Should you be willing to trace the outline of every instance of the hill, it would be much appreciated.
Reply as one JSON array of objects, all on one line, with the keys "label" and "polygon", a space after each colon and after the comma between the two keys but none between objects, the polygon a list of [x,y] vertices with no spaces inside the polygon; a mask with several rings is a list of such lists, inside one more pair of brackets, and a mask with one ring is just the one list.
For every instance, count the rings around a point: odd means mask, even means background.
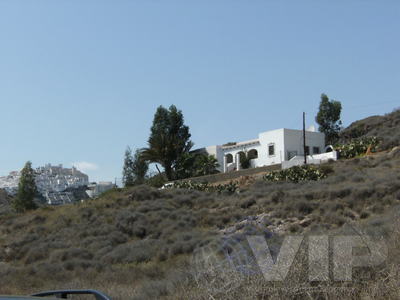
[{"label": "hill", "polygon": [[4,189],[0,189],[0,216],[5,213],[11,212],[10,211],[10,203],[11,199],[10,197]]},{"label": "hill", "polygon": [[382,150],[386,150],[396,146],[400,145],[400,109],[396,109],[391,113],[381,116],[372,116],[355,122],[341,132],[340,137],[341,142],[344,143],[349,142],[351,139],[371,136],[375,136],[379,138],[382,142],[381,147]]},{"label": "hill", "polygon": [[[390,272],[397,269],[400,256],[398,243],[399,233],[393,233],[392,226],[398,219],[396,204],[400,204],[400,152],[399,149],[366,157],[332,163],[323,167],[331,169],[331,174],[325,180],[296,183],[272,183],[261,180],[235,194],[220,194],[178,189],[158,190],[146,186],[110,191],[99,199],[73,205],[43,208],[21,215],[9,213],[0,218],[0,276],[2,280],[0,293],[31,293],[39,290],[71,287],[80,288],[97,288],[109,294],[115,299],[207,299],[211,296],[216,299],[261,298],[269,297],[285,299],[308,296],[315,287],[300,281],[303,277],[290,276],[284,284],[285,289],[271,291],[276,285],[264,282],[258,273],[246,279],[233,281],[232,276],[224,277],[220,283],[213,272],[200,280],[198,274],[203,272],[193,258],[193,251],[199,247],[221,245],[228,241],[244,241],[244,235],[263,234],[279,250],[279,241],[283,234],[298,233],[332,232],[346,228],[347,224],[351,224],[352,228],[359,225],[377,231],[389,240],[391,254],[386,266],[366,281],[353,282],[350,290],[340,291],[324,286],[314,296],[327,295],[331,298],[360,298],[366,293],[372,297],[387,298],[399,295],[400,276]],[[345,283],[335,287],[350,287]],[[303,270],[299,264],[295,270]]]}]

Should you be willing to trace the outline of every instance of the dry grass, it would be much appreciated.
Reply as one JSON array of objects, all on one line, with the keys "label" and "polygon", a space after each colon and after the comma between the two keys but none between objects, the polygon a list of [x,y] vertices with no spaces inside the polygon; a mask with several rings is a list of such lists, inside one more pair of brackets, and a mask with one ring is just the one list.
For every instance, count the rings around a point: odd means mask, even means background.
[{"label": "dry grass", "polygon": [[[210,299],[209,289],[206,283],[199,285],[193,276],[192,253],[195,248],[214,243],[221,238],[222,230],[231,229],[232,237],[241,239],[237,232],[248,233],[248,220],[257,220],[258,216],[263,215],[262,232],[285,233],[289,232],[302,233],[338,230],[346,223],[362,223],[387,233],[387,224],[392,224],[394,220],[382,217],[400,201],[399,155],[382,153],[370,157],[332,163],[333,173],[326,179],[318,182],[286,183],[269,183],[259,180],[239,194],[227,196],[195,191],[175,190],[162,191],[144,186],[109,192],[100,199],[79,204],[53,208],[44,208],[21,215],[6,213],[0,217],[0,294],[15,293],[29,294],[41,290],[61,288],[96,288],[109,294],[115,299],[155,299],[159,298]],[[376,278],[365,285],[349,286],[355,289],[342,291],[336,286],[323,287],[325,292],[313,291],[307,283],[301,282],[301,261],[291,279],[283,286],[266,284],[261,277],[256,275],[238,279],[239,284],[222,295],[212,294],[215,299],[252,298],[260,299],[279,298],[318,298],[322,299],[349,298],[355,299],[367,294],[376,297],[390,298],[399,293],[398,267],[400,246],[393,237],[391,260],[381,277]]]}]

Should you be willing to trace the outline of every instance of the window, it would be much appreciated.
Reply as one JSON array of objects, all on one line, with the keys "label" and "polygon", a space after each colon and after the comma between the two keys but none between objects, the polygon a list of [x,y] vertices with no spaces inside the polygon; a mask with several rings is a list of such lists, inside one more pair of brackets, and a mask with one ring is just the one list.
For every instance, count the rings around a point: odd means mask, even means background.
[{"label": "window", "polygon": [[309,146],[307,146],[305,147],[306,155],[310,155],[310,150]]},{"label": "window", "polygon": [[268,146],[268,152],[269,156],[274,156],[275,154],[275,146],[276,145],[272,144]]},{"label": "window", "polygon": [[320,148],[318,147],[313,147],[313,154],[320,154]]},{"label": "window", "polygon": [[231,154],[227,154],[226,157],[226,163],[232,163],[233,161],[233,155]]}]

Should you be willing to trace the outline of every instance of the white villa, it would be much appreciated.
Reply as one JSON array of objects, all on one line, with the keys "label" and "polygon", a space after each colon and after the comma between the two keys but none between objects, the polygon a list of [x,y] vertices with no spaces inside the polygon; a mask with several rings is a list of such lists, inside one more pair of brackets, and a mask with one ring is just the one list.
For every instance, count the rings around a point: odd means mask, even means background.
[{"label": "white villa", "polygon": [[[224,173],[241,169],[240,156],[245,155],[251,159],[250,164],[251,168],[282,164],[282,168],[286,168],[303,163],[304,159],[303,130],[283,129],[274,130],[260,133],[257,139],[222,145],[211,146],[196,150],[196,152],[205,152],[216,157],[220,166],[220,171]],[[330,159],[337,160],[337,153],[329,146],[325,148],[325,134],[315,131],[314,127],[306,130],[306,154],[309,162],[317,164]]]}]

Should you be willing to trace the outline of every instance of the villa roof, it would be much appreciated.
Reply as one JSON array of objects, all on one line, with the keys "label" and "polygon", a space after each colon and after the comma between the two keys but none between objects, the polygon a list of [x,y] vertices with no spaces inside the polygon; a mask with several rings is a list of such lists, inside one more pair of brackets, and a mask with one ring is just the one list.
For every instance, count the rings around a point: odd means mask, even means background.
[{"label": "villa roof", "polygon": [[259,143],[259,139],[252,139],[254,140],[250,140],[236,143],[233,145],[222,146],[222,149],[232,149],[245,146],[254,145]]}]

